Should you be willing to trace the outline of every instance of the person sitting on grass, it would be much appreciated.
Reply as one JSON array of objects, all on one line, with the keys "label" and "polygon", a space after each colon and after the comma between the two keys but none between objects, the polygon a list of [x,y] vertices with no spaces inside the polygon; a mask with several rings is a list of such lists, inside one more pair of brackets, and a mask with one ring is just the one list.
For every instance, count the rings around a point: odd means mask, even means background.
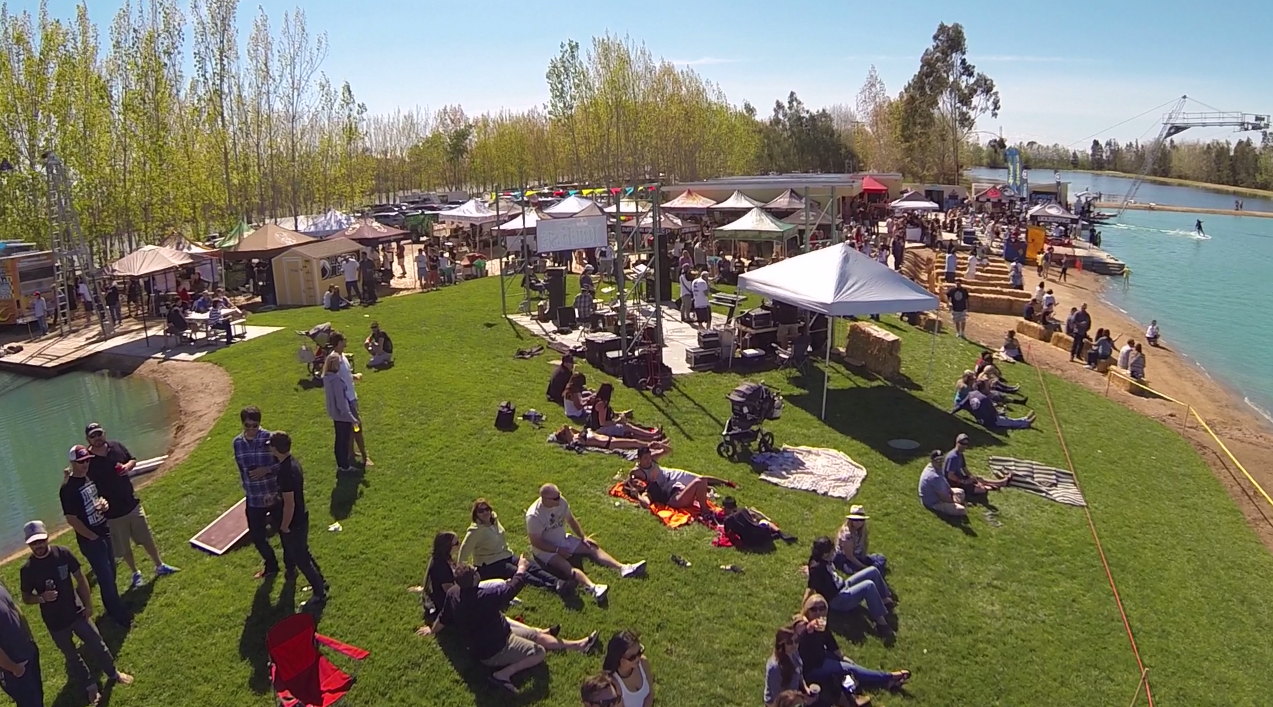
[{"label": "person sitting on grass", "polygon": [[1036,415],[1031,411],[1023,418],[1011,418],[1001,414],[990,397],[989,386],[985,381],[978,381],[975,387],[957,407],[952,410],[952,415],[962,410],[968,410],[979,423],[990,429],[1022,429],[1031,427]]},{"label": "person sitting on grass", "polygon": [[548,650],[587,653],[596,646],[598,634],[595,630],[586,638],[574,640],[559,639],[554,630],[535,628],[505,617],[503,612],[523,586],[529,563],[525,557],[520,557],[516,571],[512,579],[480,582],[475,568],[460,564],[455,570],[455,585],[447,591],[441,617],[432,630],[453,624],[459,628],[473,658],[485,666],[496,669],[489,678],[492,683],[514,694],[518,693],[518,688],[510,681],[514,675],[542,663]]},{"label": "person sitting on grass", "polygon": [[592,393],[586,389],[586,378],[582,372],[573,372],[562,394],[564,411],[567,417],[573,421],[583,424],[587,421],[589,413],[588,407],[591,403]]},{"label": "person sitting on grass", "polygon": [[[595,583],[580,570],[572,566],[571,561],[575,556],[587,557],[604,566],[619,571],[622,578],[635,577],[645,570],[645,561],[627,564],[619,562],[601,548],[598,543],[587,536],[557,487],[550,483],[540,487],[538,499],[526,510],[526,528],[535,558],[559,576],[572,577],[591,592],[598,603],[604,602],[609,586]],[[575,534],[566,533],[567,525]]]},{"label": "person sitting on grass", "polygon": [[1016,332],[1013,330],[1007,330],[1001,352],[1007,358],[1020,362],[1024,362],[1024,358],[1022,352],[1019,342],[1015,336]]},{"label": "person sitting on grass", "polygon": [[[511,579],[516,572],[517,564],[506,540],[505,531],[490,503],[485,498],[478,498],[473,504],[471,511],[472,522],[466,531],[458,551],[458,561],[473,564],[481,580],[496,579]],[[572,579],[559,579],[544,569],[536,560],[529,564],[526,581],[530,585],[553,590],[563,595],[573,592],[577,583]]]},{"label": "person sitting on grass", "polygon": [[554,370],[547,387],[546,396],[548,401],[563,405],[563,394],[574,372],[574,358],[572,354],[566,352],[558,364],[554,366]]},{"label": "person sitting on grass", "polygon": [[422,600],[426,626],[437,620],[445,604],[447,592],[455,585],[454,569],[455,565],[455,552],[460,543],[455,532],[444,531],[436,534],[432,543],[432,552],[425,573],[422,586]]},{"label": "person sitting on grass", "polygon": [[[798,637],[800,654],[806,683],[819,685],[828,704],[844,703],[839,697],[848,698],[850,704],[864,705],[869,703],[869,699],[856,693],[863,691],[883,689],[898,690],[911,678],[908,670],[888,672],[868,669],[854,663],[844,656],[832,632],[827,630],[827,609],[834,609],[834,604],[818,594],[811,594],[806,598],[800,614],[795,617],[792,626]],[[845,686],[846,676],[853,679]]]},{"label": "person sitting on grass", "polygon": [[849,612],[864,604],[881,637],[887,639],[891,637],[893,632],[887,621],[888,610],[895,602],[879,570],[871,566],[843,579],[836,574],[833,563],[836,551],[835,543],[828,537],[822,536],[813,541],[807,568],[807,589],[805,595],[806,602],[813,596],[825,597],[831,609],[840,612]]},{"label": "person sitting on grass", "polygon": [[1101,328],[1096,331],[1096,338],[1091,348],[1087,353],[1087,362],[1085,368],[1094,370],[1101,361],[1107,361],[1112,357],[1114,344],[1108,329]]},{"label": "person sitting on grass", "polygon": [[604,672],[586,678],[581,684],[580,696],[583,707],[620,707],[622,703],[622,694],[612,674]]},{"label": "person sitting on grass", "polygon": [[851,505],[850,510],[837,534],[836,543],[837,549],[833,562],[834,566],[846,575],[851,575],[869,567],[874,567],[882,572],[886,565],[886,557],[881,554],[869,554],[868,528],[866,522],[869,518],[862,505]]},{"label": "person sitting on grass", "polygon": [[990,380],[992,389],[1004,393],[1013,393],[1019,391],[1019,386],[1009,385],[1004,378],[1002,371],[995,362],[994,353],[988,350],[983,350],[974,368],[975,373],[979,380]]},{"label": "person sitting on grass", "polygon": [[330,285],[328,291],[324,294],[323,303],[324,310],[338,311],[350,307],[351,304],[342,294],[339,287],[335,285]]},{"label": "person sitting on grass", "polygon": [[928,510],[947,516],[962,517],[968,513],[964,505],[965,495],[962,489],[953,489],[940,470],[944,454],[941,450],[933,450],[930,454],[930,461],[922,471],[919,482],[918,492],[921,503]]},{"label": "person sitting on grass", "polygon": [[390,365],[393,361],[393,342],[389,336],[380,326],[378,322],[373,321],[370,326],[370,334],[364,343],[364,347],[369,353],[371,357],[366,365],[371,368],[375,368]]},{"label": "person sitting on grass", "polygon": [[654,701],[654,687],[650,665],[638,635],[633,630],[625,630],[613,635],[608,644],[602,667],[604,671],[612,675],[620,691],[622,707],[651,707]]},{"label": "person sitting on grass", "polygon": [[993,480],[971,474],[968,468],[965,456],[965,452],[970,444],[969,435],[960,433],[956,438],[954,448],[944,455],[942,467],[943,474],[951,487],[957,489],[962,489],[966,495],[983,495],[993,490],[1000,490],[1008,485],[1012,477],[1011,473],[1002,479]]},{"label": "person sitting on grass", "polygon": [[675,509],[692,509],[697,507],[701,514],[712,514],[708,504],[708,491],[710,487],[720,485],[737,488],[734,482],[710,476],[703,476],[677,469],[663,469],[656,461],[652,449],[646,445],[637,450],[637,465],[630,471],[630,478],[645,483],[646,491],[638,499],[641,505],[648,508],[653,503],[659,503]]},{"label": "person sitting on grass", "polygon": [[671,452],[670,446],[665,442],[646,442],[639,440],[618,438],[585,429],[579,430],[564,424],[559,430],[551,435],[550,440],[554,443],[568,447],[583,447],[601,449],[636,450],[646,447],[650,448],[655,455],[661,457]]},{"label": "person sitting on grass", "polygon": [[614,389],[613,385],[607,382],[601,384],[591,399],[592,406],[585,428],[612,437],[629,438],[649,442],[666,438],[661,428],[645,428],[632,424],[626,413],[615,413],[610,404]]},{"label": "person sitting on grass", "polygon": [[765,668],[766,679],[763,701],[766,707],[774,707],[779,704],[780,696],[794,694],[799,700],[789,703],[795,705],[812,705],[820,696],[820,685],[808,685],[804,679],[804,666],[799,650],[799,636],[796,630],[790,626],[785,626],[776,631],[773,652],[768,659]]}]

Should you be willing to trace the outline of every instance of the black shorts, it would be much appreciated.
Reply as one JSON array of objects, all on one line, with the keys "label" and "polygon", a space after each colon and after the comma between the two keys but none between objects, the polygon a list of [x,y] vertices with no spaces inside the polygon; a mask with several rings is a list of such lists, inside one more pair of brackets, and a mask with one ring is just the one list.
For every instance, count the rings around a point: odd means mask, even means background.
[{"label": "black shorts", "polygon": [[711,311],[710,307],[694,308],[695,317],[699,323],[707,324],[711,324]]}]

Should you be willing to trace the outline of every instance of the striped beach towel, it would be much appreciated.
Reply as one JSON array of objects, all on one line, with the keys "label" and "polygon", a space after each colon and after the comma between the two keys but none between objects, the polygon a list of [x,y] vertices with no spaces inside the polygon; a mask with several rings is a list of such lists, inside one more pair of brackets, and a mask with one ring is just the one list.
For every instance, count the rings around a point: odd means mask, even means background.
[{"label": "striped beach towel", "polygon": [[1013,478],[1009,485],[1063,504],[1075,506],[1086,506],[1085,501],[1075,482],[1075,476],[1069,471],[1043,465],[1033,461],[998,456],[989,458],[989,467],[1001,477],[1012,472]]}]

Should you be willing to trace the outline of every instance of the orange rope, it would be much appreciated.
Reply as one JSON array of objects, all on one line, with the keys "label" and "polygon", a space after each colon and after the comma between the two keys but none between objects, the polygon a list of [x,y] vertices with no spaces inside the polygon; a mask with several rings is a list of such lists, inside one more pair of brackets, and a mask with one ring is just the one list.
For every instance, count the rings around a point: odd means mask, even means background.
[{"label": "orange rope", "polygon": [[[1147,669],[1142,661],[1134,635],[1101,543],[1089,506],[1085,503],[1084,510],[1089,528],[1105,571],[1135,658],[1139,668],[1149,707],[1153,707],[1154,703],[1146,673]],[[1046,384],[1039,366],[1034,366],[1051,416],[1056,426],[1056,432],[1070,471],[1074,475],[1075,485],[1086,501],[1087,497],[1083,492],[1070,454]],[[1028,348],[1032,350],[1032,346],[1027,344]]]}]

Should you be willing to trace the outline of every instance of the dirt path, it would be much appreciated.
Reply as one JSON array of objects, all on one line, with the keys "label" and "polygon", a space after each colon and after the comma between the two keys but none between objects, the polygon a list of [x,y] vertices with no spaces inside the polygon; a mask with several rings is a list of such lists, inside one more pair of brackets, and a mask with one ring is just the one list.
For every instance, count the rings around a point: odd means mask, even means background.
[{"label": "dirt path", "polygon": [[[1170,331],[1164,332],[1163,348],[1144,346],[1144,327],[1099,299],[1100,288],[1114,280],[1083,272],[1071,272],[1067,283],[1047,281],[1058,300],[1057,313],[1063,318],[1070,308],[1086,302],[1093,321],[1092,331],[1099,327],[1111,329],[1120,346],[1130,338],[1142,343],[1147,357],[1146,374],[1149,387],[1193,407],[1203,417],[1239,461],[1264,489],[1273,495],[1273,427],[1246,406],[1240,396],[1228,390],[1202,372],[1193,362],[1171,349]],[[1029,345],[1026,359],[1042,368],[1106,396],[1136,411],[1156,419],[1181,432],[1202,454],[1267,547],[1273,552],[1273,509],[1220,449],[1191,415],[1187,418],[1185,407],[1162,399],[1133,396],[1106,384],[1105,377],[1068,360],[1068,352],[1041,342],[1022,339],[1022,346]],[[967,329],[969,337],[998,349],[1006,331],[1016,325],[1018,317],[982,314],[972,314]],[[1025,282],[1031,290],[1037,278],[1030,274]]]}]

